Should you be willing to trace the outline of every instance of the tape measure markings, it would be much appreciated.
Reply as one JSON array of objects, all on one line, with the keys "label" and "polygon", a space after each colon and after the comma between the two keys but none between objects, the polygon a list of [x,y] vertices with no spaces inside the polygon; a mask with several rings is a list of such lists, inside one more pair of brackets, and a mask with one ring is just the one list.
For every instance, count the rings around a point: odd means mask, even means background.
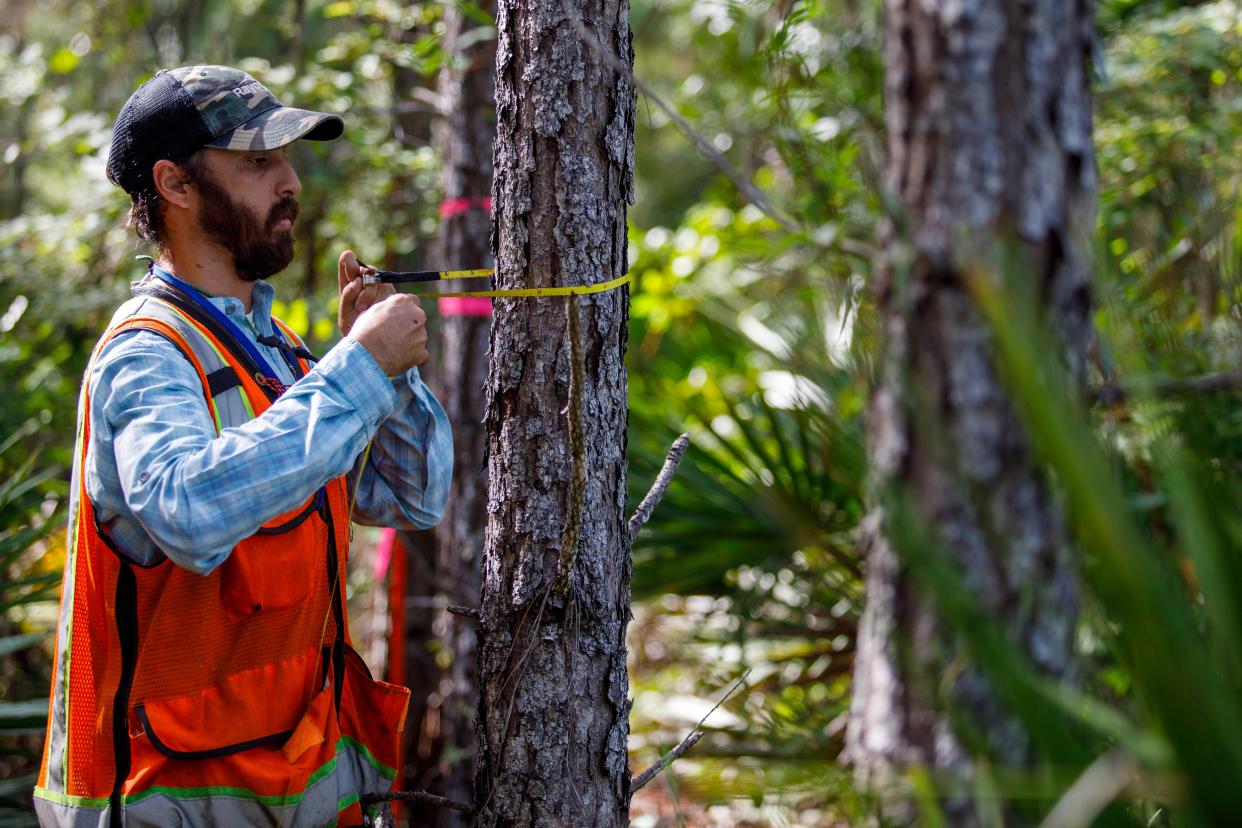
[{"label": "tape measure markings", "polygon": [[484,291],[432,293],[417,293],[413,295],[424,297],[441,297],[445,298],[460,297],[505,298],[536,297],[554,297],[592,294],[606,291],[628,284],[632,277],[628,274],[616,279],[592,285]]},{"label": "tape measure markings", "polygon": [[[491,298],[556,297],[575,295],[587,295],[611,290],[631,282],[631,276],[627,274],[618,278],[591,285],[476,291],[461,291],[411,294],[419,297],[446,298],[465,298],[470,297]],[[490,278],[495,274],[493,269],[475,269],[471,270],[398,272],[382,271],[359,261],[360,267],[377,272],[363,276],[364,284],[394,284],[427,282],[451,279],[469,279]]]}]

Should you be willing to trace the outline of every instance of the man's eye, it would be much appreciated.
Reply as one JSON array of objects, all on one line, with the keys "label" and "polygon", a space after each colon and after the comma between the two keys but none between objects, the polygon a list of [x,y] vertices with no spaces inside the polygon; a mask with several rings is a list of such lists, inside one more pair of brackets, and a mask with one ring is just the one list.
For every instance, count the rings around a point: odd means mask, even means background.
[{"label": "man's eye", "polygon": [[257,166],[261,166],[265,164],[269,159],[265,156],[258,156],[250,159],[251,163]]}]

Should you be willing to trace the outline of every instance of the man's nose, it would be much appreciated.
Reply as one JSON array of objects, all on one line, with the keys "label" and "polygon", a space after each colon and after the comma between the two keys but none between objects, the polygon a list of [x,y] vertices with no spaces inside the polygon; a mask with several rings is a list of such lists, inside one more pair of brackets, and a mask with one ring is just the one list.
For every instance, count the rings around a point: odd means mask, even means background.
[{"label": "man's nose", "polygon": [[279,193],[282,197],[287,196],[296,197],[301,191],[302,187],[298,176],[290,160],[286,157],[282,157],[283,163],[282,175],[279,181]]}]

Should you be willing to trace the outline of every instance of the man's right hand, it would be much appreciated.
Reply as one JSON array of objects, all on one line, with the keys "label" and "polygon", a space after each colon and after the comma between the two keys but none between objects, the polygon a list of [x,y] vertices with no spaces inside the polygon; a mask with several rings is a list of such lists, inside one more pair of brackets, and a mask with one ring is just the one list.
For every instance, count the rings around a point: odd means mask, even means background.
[{"label": "man's right hand", "polygon": [[426,315],[421,306],[418,298],[409,294],[398,293],[382,300],[365,310],[352,325],[348,338],[355,340],[367,350],[388,377],[401,375],[411,367],[424,364],[429,358],[427,347]]}]

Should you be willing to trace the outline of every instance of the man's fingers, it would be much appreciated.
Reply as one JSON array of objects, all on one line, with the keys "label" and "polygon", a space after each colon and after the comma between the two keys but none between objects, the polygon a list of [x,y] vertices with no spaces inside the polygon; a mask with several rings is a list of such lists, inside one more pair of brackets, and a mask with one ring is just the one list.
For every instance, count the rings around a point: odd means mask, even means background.
[{"label": "man's fingers", "polygon": [[359,280],[353,280],[344,285],[340,292],[339,305],[340,309],[344,312],[351,310],[357,301],[359,293],[363,290],[363,283]]},{"label": "man's fingers", "polygon": [[358,279],[360,275],[360,270],[356,256],[351,250],[345,250],[338,259],[338,289],[343,293],[348,284]]}]

